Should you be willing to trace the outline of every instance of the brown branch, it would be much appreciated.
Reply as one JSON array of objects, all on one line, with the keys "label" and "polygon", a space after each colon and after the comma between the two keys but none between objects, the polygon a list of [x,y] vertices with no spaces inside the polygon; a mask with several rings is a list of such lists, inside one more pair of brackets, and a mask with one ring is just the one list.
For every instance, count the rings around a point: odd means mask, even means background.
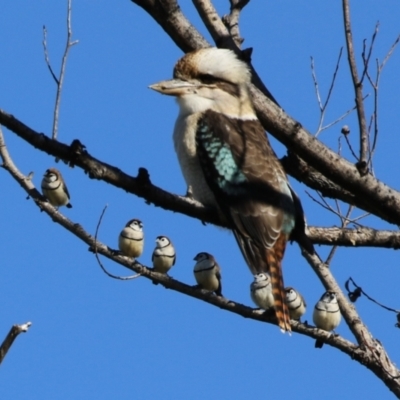
[{"label": "brown branch", "polygon": [[334,183],[310,166],[303,160],[292,152],[288,152],[288,155],[280,159],[281,162],[286,172],[287,173],[306,185],[311,188],[321,193],[325,197],[337,199],[357,207],[375,215],[380,215],[381,211],[379,204],[370,203],[369,198],[367,198],[353,194]]},{"label": "brown branch", "polygon": [[[214,41],[218,47],[225,48],[232,48],[236,47],[236,43],[233,40],[228,30],[222,21],[213,5],[210,0],[192,0],[203,22],[210,33]],[[236,53],[239,49],[237,47]]]},{"label": "brown branch", "polygon": [[145,10],[150,15],[151,15],[154,19],[170,37],[179,48],[185,53],[194,50],[205,47],[210,47],[210,43],[205,39],[183,14],[176,0],[130,0],[134,3]]},{"label": "brown branch", "polygon": [[[324,176],[359,199],[368,199],[369,207],[374,209],[374,214],[391,223],[400,225],[400,193],[392,189],[369,174],[362,177],[355,166],[328,148],[315,138],[296,121],[289,116],[280,108],[266,97],[255,87],[251,85],[250,89],[258,117],[266,129],[281,141],[291,152],[295,153]],[[361,207],[370,213],[372,210]]]},{"label": "brown branch", "polygon": [[[5,126],[34,147],[55,157],[66,161],[81,168],[93,179],[99,179],[144,199],[148,203],[167,210],[180,213],[214,225],[226,227],[220,219],[216,210],[205,207],[191,198],[170,193],[152,184],[146,170],[141,168],[137,177],[133,177],[125,173],[116,167],[103,162],[91,156],[78,141],[74,141],[70,147],[61,142],[52,140],[43,134],[37,133],[11,115],[6,113],[0,109],[0,123]],[[309,227],[312,240],[315,244],[334,245],[336,241],[342,246],[373,246],[389,248],[398,248],[399,238],[395,232],[387,231],[376,231],[372,229],[366,231],[358,229],[343,231],[348,233],[341,234],[336,228]],[[368,203],[362,203],[363,198],[357,198],[326,179],[326,178],[311,169],[300,159],[292,154],[282,160],[286,170],[301,181],[330,197],[336,197],[372,212],[371,206],[367,207]]]},{"label": "brown branch", "polygon": [[23,333],[27,332],[32,323],[31,322],[27,322],[27,323],[19,325],[13,325],[3,342],[0,347],[0,364],[2,363],[5,357],[17,336],[21,333]]},{"label": "brown branch", "polygon": [[[265,95],[267,90],[257,76],[253,75],[253,81],[259,89],[253,86],[250,87],[253,101],[259,118],[266,130],[274,136],[292,151],[334,183],[360,198],[369,200],[374,209],[374,214],[391,223],[400,225],[400,193],[393,190],[369,175],[360,179],[360,173],[353,165],[342,158],[314,138],[296,121],[291,118],[271,99],[272,95]],[[155,1],[135,0],[134,2],[144,8],[163,28],[177,43],[176,36],[179,36],[180,47],[185,51],[208,46],[200,40],[194,47],[192,31],[181,30],[181,26],[187,23],[175,1]],[[167,12],[173,13],[176,18],[176,27],[170,24],[171,15]],[[160,8],[162,9],[164,18],[160,18]],[[372,211],[362,207],[367,213]]]},{"label": "brown branch", "polygon": [[[212,46],[196,29],[189,21],[181,11],[179,6],[176,0],[130,0],[145,10],[161,27],[171,38],[180,49],[186,53],[198,49]],[[225,36],[216,37],[216,42],[221,42],[228,48],[235,52],[240,58],[249,63],[252,73],[252,81],[267,98],[271,99],[274,103],[278,104],[274,97],[266,87],[251,64],[251,57],[252,49],[248,49],[240,51],[238,47],[233,40],[227,40]],[[225,31],[215,29],[214,34]]]},{"label": "brown branch", "polygon": [[[0,132],[0,155],[3,160],[3,166],[31,197],[40,208],[56,222],[82,240],[92,248],[96,246],[99,253],[125,267],[139,273],[144,277],[160,284],[167,288],[198,299],[225,310],[247,318],[276,325],[274,314],[254,309],[201,289],[196,286],[190,286],[176,280],[164,274],[157,273],[137,262],[115,253],[106,246],[96,240],[78,224],[68,219],[46,201],[35,188],[31,180],[26,178],[15,166],[8,154],[1,131]],[[342,337],[296,321],[291,321],[292,331],[316,339],[320,339],[329,345],[338,349],[364,365],[380,377],[393,392],[400,393],[398,386],[393,379],[389,381],[387,375],[398,376],[399,372],[393,365],[381,346],[378,354],[374,351],[376,345],[374,340],[370,338],[369,333],[362,330],[364,346],[357,346]],[[339,297],[340,304],[345,313],[346,322],[352,316],[357,315],[346,309],[343,299]],[[359,325],[358,321],[353,322],[357,329],[353,329],[358,333]],[[386,368],[382,369],[380,364],[384,358]],[[323,266],[317,265],[316,268],[327,269]],[[307,254],[306,257],[313,257]],[[318,257],[314,258],[319,262]]]},{"label": "brown branch", "polygon": [[348,301],[331,273],[330,269],[320,259],[317,254],[311,255],[303,251],[303,255],[319,278],[327,290],[331,290],[336,291],[341,313],[347,324],[354,335],[359,345],[359,349],[362,349],[368,362],[365,366],[373,372],[380,379],[384,382],[389,389],[398,396],[400,396],[400,386],[396,379],[400,378],[400,372],[393,363],[380,343],[372,337],[370,333],[358,315],[353,305]]},{"label": "brown branch", "polygon": [[91,156],[80,142],[76,140],[69,146],[58,141],[55,141],[44,135],[36,132],[12,116],[0,110],[0,124],[2,124],[15,133],[34,147],[68,163],[72,166],[77,166],[81,168],[88,174],[89,178],[102,180],[137,196],[145,199],[148,204],[152,203],[157,206],[176,212],[218,225],[222,224],[216,211],[205,207],[198,202],[190,198],[172,194],[152,184],[148,173],[146,169],[140,168],[136,178],[130,176],[119,169],[109,164],[103,162]]},{"label": "brown branch", "polygon": [[[197,285],[191,286],[176,280],[165,274],[155,272],[150,268],[143,265],[138,261],[121,255],[104,244],[100,242],[86,231],[80,224],[74,222],[61,213],[55,208],[38,192],[30,179],[29,179],[20,172],[12,160],[7,150],[1,130],[0,131],[0,156],[3,161],[3,166],[28,194],[39,208],[55,222],[73,234],[89,246],[89,251],[95,248],[98,253],[115,262],[127,268],[136,272],[145,278],[163,285],[164,287],[203,301],[227,311],[255,320],[272,324],[277,325],[276,319],[274,313],[265,312],[258,309],[253,309],[244,305],[214,294],[199,288]],[[353,343],[339,336],[330,335],[330,333],[296,321],[292,321],[292,331],[308,336],[315,339],[322,339],[332,346],[337,348],[347,354],[353,357],[356,352],[362,359],[362,354]]]},{"label": "brown branch", "polygon": [[351,27],[350,11],[349,0],[342,0],[343,12],[343,16],[345,32],[348,60],[356,98],[356,103],[359,126],[360,142],[360,153],[359,160],[357,164],[357,167],[362,177],[368,173],[368,133],[362,91],[362,81],[359,80],[358,75],[354,51]]},{"label": "brown branch", "polygon": [[248,4],[250,0],[230,0],[231,7],[229,15],[225,15],[222,19],[224,24],[227,28],[229,32],[232,39],[237,47],[240,48],[244,40],[240,35],[239,22],[240,14],[243,8]]}]

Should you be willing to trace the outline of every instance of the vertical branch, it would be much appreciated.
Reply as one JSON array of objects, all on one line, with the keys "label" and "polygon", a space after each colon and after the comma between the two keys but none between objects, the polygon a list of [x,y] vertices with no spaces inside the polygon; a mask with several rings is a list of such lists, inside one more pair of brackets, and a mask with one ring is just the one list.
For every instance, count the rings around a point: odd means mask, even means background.
[{"label": "vertical branch", "polygon": [[[378,121],[378,104],[379,82],[381,73],[385,65],[393,53],[400,40],[400,34],[395,40],[381,64],[380,64],[378,59],[376,59],[376,73],[375,80],[373,80],[368,70],[369,69],[365,69],[365,73],[374,91],[374,110],[373,114],[374,130],[374,135],[372,144],[369,148],[369,158],[368,163],[372,163],[372,158],[375,151],[378,135],[378,130],[379,126]],[[364,52],[363,54],[364,64],[368,65],[369,58],[366,58]],[[371,131],[371,125],[369,129]]]},{"label": "vertical branch", "polygon": [[233,40],[227,28],[218,14],[215,8],[210,0],[192,0],[195,7],[207,29],[210,33],[217,46],[217,47],[228,48],[233,47],[231,46],[237,47]]},{"label": "vertical branch", "polygon": [[244,40],[240,35],[239,24],[239,20],[240,14],[243,8],[248,4],[250,0],[230,0],[231,7],[230,14],[223,17],[223,22],[229,31],[231,36],[233,40],[236,44],[239,49]]},{"label": "vertical branch", "polygon": [[349,0],[342,0],[344,25],[348,58],[356,99],[356,106],[358,118],[360,137],[360,154],[358,163],[356,165],[361,175],[365,175],[368,171],[367,165],[368,145],[368,133],[363,100],[362,89],[362,81],[359,80],[354,52],[350,16],[350,11]]},{"label": "vertical branch", "polygon": [[67,41],[62,60],[59,77],[56,76],[51,66],[48,54],[47,45],[47,31],[45,26],[43,26],[43,39],[42,43],[44,48],[45,60],[48,67],[52,76],[56,83],[57,87],[56,97],[54,110],[53,117],[52,138],[57,140],[58,131],[58,127],[59,113],[61,97],[62,90],[65,73],[66,65],[69,49],[74,45],[78,43],[78,41],[71,41],[72,35],[71,20],[71,16],[72,0],[68,0],[67,11]]}]

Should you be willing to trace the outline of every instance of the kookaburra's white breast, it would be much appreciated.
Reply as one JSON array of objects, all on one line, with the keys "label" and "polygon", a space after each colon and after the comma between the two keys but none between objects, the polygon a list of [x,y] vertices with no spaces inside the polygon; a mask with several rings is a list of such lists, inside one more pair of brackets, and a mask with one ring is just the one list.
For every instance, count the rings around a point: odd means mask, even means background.
[{"label": "kookaburra's white breast", "polygon": [[175,149],[186,184],[191,187],[192,191],[193,197],[204,205],[216,207],[216,200],[207,183],[203,173],[196,152],[196,143],[195,139],[197,123],[201,113],[195,113],[188,115],[179,115],[175,125],[173,137]]}]

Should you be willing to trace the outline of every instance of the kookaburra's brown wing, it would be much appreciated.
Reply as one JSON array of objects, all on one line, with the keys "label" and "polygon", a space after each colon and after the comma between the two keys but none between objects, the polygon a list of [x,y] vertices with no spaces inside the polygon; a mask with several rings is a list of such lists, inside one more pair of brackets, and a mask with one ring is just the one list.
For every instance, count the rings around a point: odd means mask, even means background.
[{"label": "kookaburra's brown wing", "polygon": [[270,147],[262,126],[258,120],[244,120],[230,117],[214,111],[208,110],[199,117],[196,135],[197,152],[204,174],[220,208],[231,223],[235,236],[246,261],[253,274],[267,272],[271,275],[272,287],[278,321],[282,330],[290,330],[289,315],[286,305],[281,265],[286,243],[296,223],[296,206],[285,174],[278,160]]}]

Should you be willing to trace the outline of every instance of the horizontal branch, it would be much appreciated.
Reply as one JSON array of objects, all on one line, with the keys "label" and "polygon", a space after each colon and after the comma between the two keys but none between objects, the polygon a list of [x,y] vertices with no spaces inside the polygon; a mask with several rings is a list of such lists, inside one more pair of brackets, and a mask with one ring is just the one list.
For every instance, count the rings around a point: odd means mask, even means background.
[{"label": "horizontal branch", "polygon": [[87,151],[84,145],[77,140],[73,141],[70,146],[58,141],[53,140],[42,133],[36,132],[11,115],[0,109],[0,123],[16,134],[34,147],[46,153],[66,162],[72,167],[77,166],[84,170],[91,179],[95,179],[102,180],[114,186],[122,189],[137,196],[145,199],[147,203],[152,203],[156,206],[175,212],[178,212],[197,219],[217,225],[222,225],[216,211],[205,207],[200,203],[191,198],[172,194],[156,186],[151,183],[149,174],[145,168],[139,168],[137,177],[133,177],[125,173],[118,168],[103,162],[91,156]]},{"label": "horizontal branch", "polygon": [[383,183],[370,174],[361,177],[357,167],[331,150],[302,127],[300,123],[294,120],[272,101],[264,96],[255,86],[250,87],[252,98],[259,118],[266,130],[275,136],[291,151],[295,153],[324,176],[356,197],[367,200],[373,210],[373,213],[388,222],[393,224],[400,225],[400,192],[396,191]]},{"label": "horizontal branch", "polygon": [[[265,129],[278,139],[291,151],[295,153],[311,166],[334,183],[358,198],[367,199],[375,215],[393,224],[400,225],[400,193],[392,189],[378,180],[370,174],[362,176],[355,165],[349,162],[331,150],[307,131],[296,121],[284,112],[274,101],[269,99],[264,86],[254,71],[253,82],[256,86],[251,85],[250,89],[254,106]],[[146,10],[180,47],[185,52],[204,47],[209,47],[209,43],[200,38],[198,40],[194,39],[200,35],[181,12],[176,0],[161,0],[155,1],[131,0]],[[233,44],[231,50],[237,51],[237,46]],[[216,42],[224,37],[213,37]],[[214,36],[218,33],[218,29],[213,29]],[[360,207],[371,213],[371,209]],[[171,25],[171,17],[175,21]]]},{"label": "horizontal branch", "polygon": [[[0,123],[16,134],[34,147],[50,155],[63,160],[73,166],[77,166],[84,170],[90,178],[104,181],[112,185],[144,199],[149,204],[153,204],[166,210],[177,212],[204,222],[223,227],[227,227],[220,219],[216,210],[205,207],[200,203],[190,198],[170,193],[158,187],[151,183],[147,170],[139,168],[138,177],[132,177],[116,167],[103,162],[91,156],[80,142],[75,141],[69,146],[59,141],[55,141],[43,134],[36,132],[11,115],[0,109]],[[309,227],[309,236],[314,244],[327,245],[383,247],[399,249],[399,233],[395,231],[380,231],[369,228],[345,229],[337,228]],[[340,189],[332,186],[332,194],[339,195]],[[343,199],[345,193],[342,189],[342,195],[338,198]],[[294,168],[302,175],[301,168]],[[287,167],[289,163],[283,163]]]},{"label": "horizontal branch", "polygon": [[316,243],[322,245],[333,245],[351,247],[375,247],[396,249],[400,249],[400,231],[378,230],[365,227],[361,227],[350,229],[334,227],[330,228],[314,227],[309,227],[308,230],[307,235],[313,243]]},{"label": "horizontal branch", "polygon": [[[277,324],[275,314],[251,308],[244,305],[201,289],[196,286],[191,286],[178,281],[164,274],[158,273],[134,260],[124,256],[98,241],[79,224],[74,222],[63,215],[46,200],[35,188],[30,178],[25,176],[17,169],[7,151],[2,134],[0,129],[0,155],[3,160],[3,166],[30,196],[38,207],[55,222],[62,226],[89,246],[89,250],[94,251],[154,282],[158,283],[167,288],[200,300],[212,305],[241,316],[262,322]],[[340,336],[297,321],[291,321],[292,331],[315,339],[319,339],[329,345],[338,349],[367,367],[379,375],[377,369],[377,360],[371,356],[370,348],[365,346],[374,341],[368,336],[368,340],[363,341],[364,346],[358,346]],[[388,367],[390,371],[385,374],[397,372],[382,348],[380,358],[386,355]],[[322,263],[316,266],[319,274],[326,275]],[[346,318],[348,318],[348,308],[344,308]],[[355,321],[357,326],[362,326],[361,322]],[[339,299],[343,305],[345,300]],[[306,253],[305,257],[312,257]]]},{"label": "horizontal branch", "polygon": [[[73,234],[89,246],[89,250],[100,254],[124,267],[139,274],[143,277],[160,284],[164,287],[198,299],[227,311],[255,320],[272,324],[277,325],[275,313],[265,312],[262,310],[254,309],[197,287],[197,285],[191,286],[176,280],[165,274],[154,272],[152,268],[146,267],[136,260],[122,255],[117,251],[110,248],[97,240],[83,228],[81,224],[72,221],[64,215],[47,201],[35,187],[30,178],[23,175],[14,164],[6,148],[3,137],[0,129],[0,155],[3,160],[3,166],[20,185],[39,208],[55,222]],[[292,321],[292,331],[308,336],[315,339],[320,339],[332,346],[337,348],[349,355],[353,355],[358,352],[361,358],[363,352],[359,352],[356,345],[338,335],[333,335],[329,332],[318,329],[310,325],[301,323],[296,321]]]}]

